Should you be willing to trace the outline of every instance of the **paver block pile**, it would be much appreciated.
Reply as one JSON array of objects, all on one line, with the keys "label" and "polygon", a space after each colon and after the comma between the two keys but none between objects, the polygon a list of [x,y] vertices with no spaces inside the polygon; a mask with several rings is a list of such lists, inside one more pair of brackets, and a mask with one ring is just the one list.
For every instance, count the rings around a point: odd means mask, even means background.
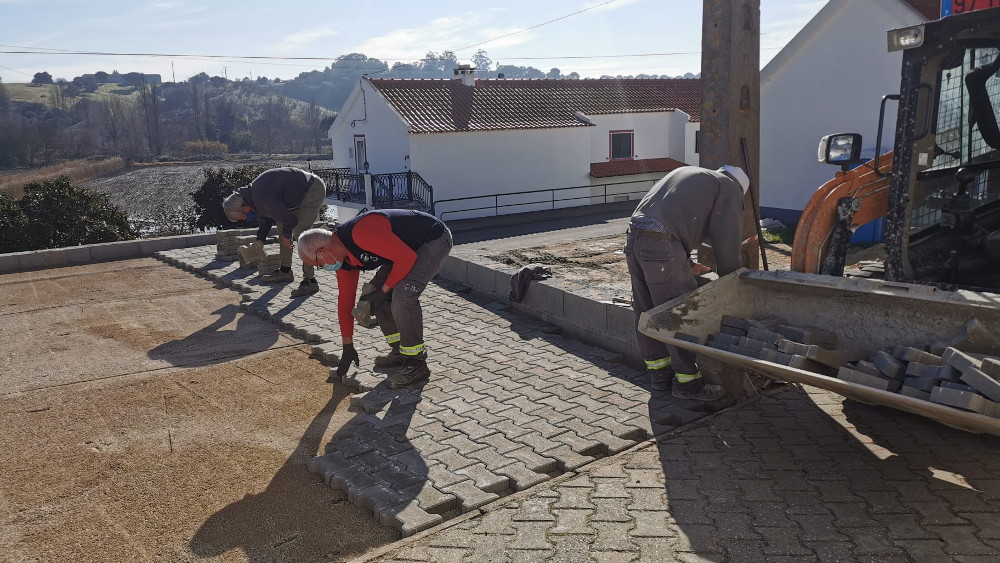
[{"label": "paver block pile", "polygon": [[[836,334],[819,328],[790,326],[780,318],[748,319],[727,315],[722,318],[719,332],[708,337],[705,344],[711,347],[824,375],[833,376],[845,381],[994,417],[1000,417],[1000,341],[996,346],[997,354],[970,354],[960,349],[970,342],[993,337],[976,320],[971,321],[951,340],[928,343],[924,349],[909,346],[897,345],[879,350],[873,355],[860,348],[838,347]],[[700,343],[700,338],[678,333],[677,338]]]}]

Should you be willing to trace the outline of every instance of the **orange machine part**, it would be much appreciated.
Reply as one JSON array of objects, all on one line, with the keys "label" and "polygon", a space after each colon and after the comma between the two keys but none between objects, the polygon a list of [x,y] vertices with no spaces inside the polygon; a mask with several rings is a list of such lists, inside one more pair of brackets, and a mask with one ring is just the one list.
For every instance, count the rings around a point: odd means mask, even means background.
[{"label": "orange machine part", "polygon": [[[804,209],[796,229],[791,258],[791,270],[818,274],[829,244],[829,240],[837,221],[837,207],[841,198],[852,197],[861,199],[861,207],[852,217],[851,230],[884,216],[887,212],[890,176],[878,176],[874,170],[874,160],[852,170],[839,173],[815,192]],[[892,151],[879,156],[879,171],[888,175],[892,167]]]}]

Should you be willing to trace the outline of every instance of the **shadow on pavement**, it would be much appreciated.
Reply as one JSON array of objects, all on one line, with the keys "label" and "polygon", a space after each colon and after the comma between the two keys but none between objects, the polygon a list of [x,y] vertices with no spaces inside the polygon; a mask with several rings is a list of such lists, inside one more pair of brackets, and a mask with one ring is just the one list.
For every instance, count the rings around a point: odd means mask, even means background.
[{"label": "shadow on pavement", "polygon": [[[348,392],[338,385],[331,398],[305,429],[299,444],[262,492],[250,495],[221,509],[206,520],[189,543],[190,551],[198,557],[218,557],[233,549],[241,549],[250,562],[339,560],[394,539],[394,534],[373,523],[369,515],[325,488],[306,469],[307,462],[316,453],[338,403],[347,398]],[[232,478],[239,479],[238,471]]]},{"label": "shadow on pavement", "polygon": [[[251,354],[267,350],[278,341],[278,332],[276,327],[242,313],[237,305],[227,305],[213,312],[218,318],[211,324],[182,339],[166,342],[150,350],[147,355],[152,359],[167,361],[176,366],[204,365],[229,361],[232,356]],[[235,321],[234,328],[222,330]]]}]

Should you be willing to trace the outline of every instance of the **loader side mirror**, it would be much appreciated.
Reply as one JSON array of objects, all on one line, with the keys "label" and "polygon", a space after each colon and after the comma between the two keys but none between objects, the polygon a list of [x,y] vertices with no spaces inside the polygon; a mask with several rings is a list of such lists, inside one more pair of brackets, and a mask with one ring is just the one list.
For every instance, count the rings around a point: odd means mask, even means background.
[{"label": "loader side mirror", "polygon": [[862,135],[855,133],[844,133],[824,136],[819,143],[818,152],[818,160],[827,164],[838,165],[845,171],[853,164],[861,163]]}]

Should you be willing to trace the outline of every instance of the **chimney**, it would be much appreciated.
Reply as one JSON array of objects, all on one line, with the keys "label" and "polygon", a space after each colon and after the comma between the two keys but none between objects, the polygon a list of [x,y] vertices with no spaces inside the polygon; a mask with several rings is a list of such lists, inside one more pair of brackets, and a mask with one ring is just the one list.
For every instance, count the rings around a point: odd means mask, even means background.
[{"label": "chimney", "polygon": [[458,68],[454,69],[454,76],[458,77],[463,85],[471,87],[475,87],[475,69],[469,64],[463,64],[458,66]]}]

